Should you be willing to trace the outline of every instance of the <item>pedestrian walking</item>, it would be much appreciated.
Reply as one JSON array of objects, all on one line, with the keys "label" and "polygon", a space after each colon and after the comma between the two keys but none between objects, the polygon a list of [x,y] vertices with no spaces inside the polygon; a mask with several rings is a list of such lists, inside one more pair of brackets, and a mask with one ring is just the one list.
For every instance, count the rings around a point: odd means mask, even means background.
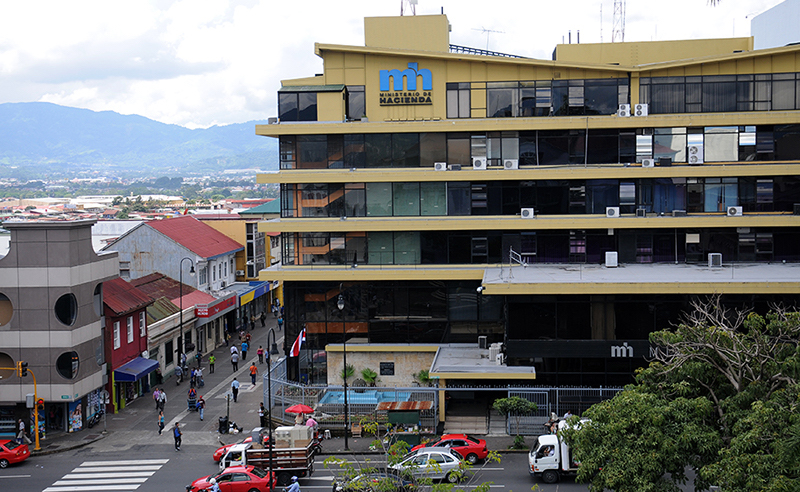
[{"label": "pedestrian walking", "polygon": [[159,396],[160,392],[158,388],[155,388],[153,392],[153,398],[155,403],[155,407],[157,411],[159,409],[159,405],[158,400],[159,402]]},{"label": "pedestrian walking", "polygon": [[234,344],[235,345],[231,346],[230,351],[231,355],[240,353],[239,352],[238,347]]},{"label": "pedestrian walking", "polygon": [[257,351],[258,360],[259,364],[263,364],[264,358],[264,351],[263,346],[260,345]]},{"label": "pedestrian walking", "polygon": [[163,411],[164,408],[167,401],[167,397],[166,393],[162,388],[159,392],[158,407],[159,411]]},{"label": "pedestrian walking", "polygon": [[158,427],[158,434],[161,435],[163,430],[165,426],[165,417],[164,419],[163,411],[159,411],[158,419],[157,423]]},{"label": "pedestrian walking", "polygon": [[179,422],[176,422],[174,427],[173,429],[173,433],[175,444],[175,450],[180,452],[180,448],[182,443],[182,433],[179,427]]},{"label": "pedestrian walking", "polygon": [[242,361],[246,360],[247,356],[247,352],[249,347],[249,345],[247,341],[243,341],[241,345]]},{"label": "pedestrian walking", "polygon": [[260,320],[262,328],[265,327],[266,314],[262,311],[260,316]]},{"label": "pedestrian walking", "polygon": [[231,361],[233,368],[234,372],[238,371],[238,367],[239,357],[238,352],[231,355]]},{"label": "pedestrian walking", "polygon": [[202,395],[200,396],[199,396],[197,400],[196,405],[197,408],[199,413],[200,419],[202,422],[204,419],[204,413],[205,401]]},{"label": "pedestrian walking", "polygon": [[209,362],[210,373],[214,374],[215,367],[215,363],[216,359],[215,354],[211,353],[208,360]]},{"label": "pedestrian walking", "polygon": [[26,428],[23,419],[18,419],[18,428],[19,430],[17,436],[17,442],[21,444],[23,443],[23,441],[27,444],[31,444],[31,440],[28,437],[26,433]]},{"label": "pedestrian walking", "polygon": [[275,318],[277,318],[278,312],[277,299],[276,301],[272,306],[272,312]]},{"label": "pedestrian walking", "polygon": [[190,388],[195,388],[196,384],[196,373],[195,369],[191,369],[190,376]]},{"label": "pedestrian walking", "polygon": [[278,326],[278,327],[279,332],[282,328],[284,322],[283,317],[282,315],[278,318],[277,322]]},{"label": "pedestrian walking", "polygon": [[260,427],[266,427],[266,418],[265,414],[266,412],[263,402],[261,402],[260,405],[258,412],[260,421]]},{"label": "pedestrian walking", "polygon": [[180,358],[180,366],[185,369],[187,366],[187,358],[186,353],[181,353]]},{"label": "pedestrian walking", "polygon": [[249,372],[251,377],[251,381],[252,385],[256,385],[256,379],[258,372],[258,370],[255,362],[253,362],[249,368]]},{"label": "pedestrian walking", "polygon": [[234,402],[238,402],[238,396],[240,384],[236,378],[234,378],[231,384],[231,388]]},{"label": "pedestrian walking", "polygon": [[282,318],[284,316],[284,312],[285,312],[284,306],[281,306],[280,309],[280,317]]},{"label": "pedestrian walking", "polygon": [[250,329],[251,331],[255,329],[255,316],[252,316],[250,319],[250,324],[249,322]]},{"label": "pedestrian walking", "polygon": [[200,368],[202,360],[202,355],[200,351],[198,350],[195,356],[196,363],[198,368]]}]

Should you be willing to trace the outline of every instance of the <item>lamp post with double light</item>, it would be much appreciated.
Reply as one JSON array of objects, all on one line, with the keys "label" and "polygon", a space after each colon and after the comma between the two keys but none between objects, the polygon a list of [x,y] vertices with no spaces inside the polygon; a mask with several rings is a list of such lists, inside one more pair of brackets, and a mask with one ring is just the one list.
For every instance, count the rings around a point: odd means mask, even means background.
[{"label": "lamp post with double light", "polygon": [[272,367],[271,355],[278,355],[278,351],[274,329],[270,328],[267,337],[266,343],[269,348],[270,346],[270,336],[272,336],[272,344],[267,353],[268,374],[267,379],[268,388],[267,392],[268,396],[268,417],[269,453],[269,480],[273,481],[273,458],[274,446],[271,415],[272,413],[272,402],[271,395],[272,391],[271,378],[271,365]]},{"label": "lamp post with double light", "polygon": [[[180,260],[179,267],[179,300],[180,318],[178,344],[178,365],[182,366],[182,357],[184,353],[183,326],[183,301],[182,297],[183,285],[183,262],[187,260],[190,262],[190,268],[189,273],[191,277],[194,277],[195,272],[194,263],[192,259],[188,257],[185,257]],[[181,368],[183,372],[183,367]]]},{"label": "lamp post with double light", "polygon": [[347,373],[346,342],[346,328],[343,310],[345,306],[344,298],[341,292],[341,285],[340,287],[340,293],[338,297],[337,306],[342,316],[342,323],[343,327],[342,331],[343,335],[343,368],[342,373],[343,377],[344,399],[344,422],[345,426],[344,437],[344,447],[345,451],[349,451],[348,440],[349,423],[348,406]]}]

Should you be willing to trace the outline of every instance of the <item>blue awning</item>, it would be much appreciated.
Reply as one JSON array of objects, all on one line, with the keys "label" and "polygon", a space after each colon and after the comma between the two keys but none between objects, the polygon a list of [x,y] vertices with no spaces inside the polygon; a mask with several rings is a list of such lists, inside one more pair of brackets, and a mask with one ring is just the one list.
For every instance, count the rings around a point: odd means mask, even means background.
[{"label": "blue awning", "polygon": [[142,357],[138,357],[114,370],[114,377],[116,382],[134,382],[142,378],[155,370],[160,366],[157,360],[146,359]]}]

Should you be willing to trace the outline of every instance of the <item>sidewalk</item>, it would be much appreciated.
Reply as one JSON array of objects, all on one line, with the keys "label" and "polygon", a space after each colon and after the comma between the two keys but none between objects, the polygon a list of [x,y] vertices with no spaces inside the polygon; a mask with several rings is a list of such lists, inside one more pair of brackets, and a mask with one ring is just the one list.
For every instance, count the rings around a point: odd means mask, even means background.
[{"label": "sidewalk", "polygon": [[[262,328],[260,321],[256,321],[256,328],[248,333],[252,336],[247,360],[239,360],[239,371],[232,372],[230,347],[223,345],[213,350],[216,360],[214,374],[210,373],[207,353],[203,358],[204,388],[196,387],[198,395],[202,395],[206,402],[204,420],[200,421],[198,413],[187,409],[187,393],[190,387],[188,377],[178,386],[174,374],[165,374],[164,383],[158,387],[166,390],[167,402],[164,409],[165,427],[163,434],[171,440],[170,430],[176,421],[180,421],[184,434],[196,432],[211,433],[231,441],[242,439],[237,435],[221,435],[217,433],[219,418],[227,415],[240,426],[248,430],[258,425],[257,409],[263,398],[263,374],[267,369],[266,362],[259,364],[256,352],[260,344],[267,352],[268,348],[266,341],[270,328],[274,329],[276,341],[280,351],[283,345],[283,329],[279,332],[276,317],[269,315],[266,321],[266,327]],[[47,438],[40,441],[40,451],[34,451],[31,444],[32,455],[39,456],[78,448],[90,444],[116,432],[137,431],[150,438],[157,435],[157,411],[150,391],[130,403],[117,414],[106,414],[105,419],[91,429],[87,428],[75,433],[49,432]],[[230,389],[230,384],[235,376],[241,384],[238,403],[231,402],[229,415],[225,395]],[[248,368],[254,361],[259,369],[256,387],[252,386]],[[238,335],[229,342],[239,346]]]}]

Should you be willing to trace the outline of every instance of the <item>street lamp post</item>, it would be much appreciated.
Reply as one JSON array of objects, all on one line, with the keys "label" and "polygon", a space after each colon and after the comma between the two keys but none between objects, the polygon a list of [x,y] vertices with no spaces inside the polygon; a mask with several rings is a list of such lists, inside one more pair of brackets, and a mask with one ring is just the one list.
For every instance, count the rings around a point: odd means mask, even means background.
[{"label": "street lamp post", "polygon": [[180,319],[178,343],[178,363],[180,367],[182,356],[184,352],[183,341],[183,305],[182,301],[183,273],[183,261],[188,260],[191,264],[189,273],[191,277],[194,277],[195,272],[193,259],[184,256],[179,263],[179,299]]},{"label": "street lamp post", "polygon": [[274,329],[270,328],[267,337],[266,343],[269,348],[270,346],[270,334],[272,337],[272,343],[271,347],[267,352],[268,376],[267,385],[268,383],[268,417],[269,451],[269,480],[273,481],[273,456],[274,446],[271,415],[272,411],[272,404],[271,395],[272,391],[271,380],[271,367],[272,363],[271,359],[271,355],[277,355],[278,351]]},{"label": "street lamp post", "polygon": [[342,374],[343,376],[344,398],[344,422],[345,426],[344,437],[344,447],[345,451],[349,451],[348,440],[349,421],[348,408],[347,372],[346,343],[346,335],[345,322],[343,310],[345,306],[344,298],[341,292],[341,285],[340,287],[340,293],[338,297],[337,306],[342,315],[343,333],[343,370]]}]

